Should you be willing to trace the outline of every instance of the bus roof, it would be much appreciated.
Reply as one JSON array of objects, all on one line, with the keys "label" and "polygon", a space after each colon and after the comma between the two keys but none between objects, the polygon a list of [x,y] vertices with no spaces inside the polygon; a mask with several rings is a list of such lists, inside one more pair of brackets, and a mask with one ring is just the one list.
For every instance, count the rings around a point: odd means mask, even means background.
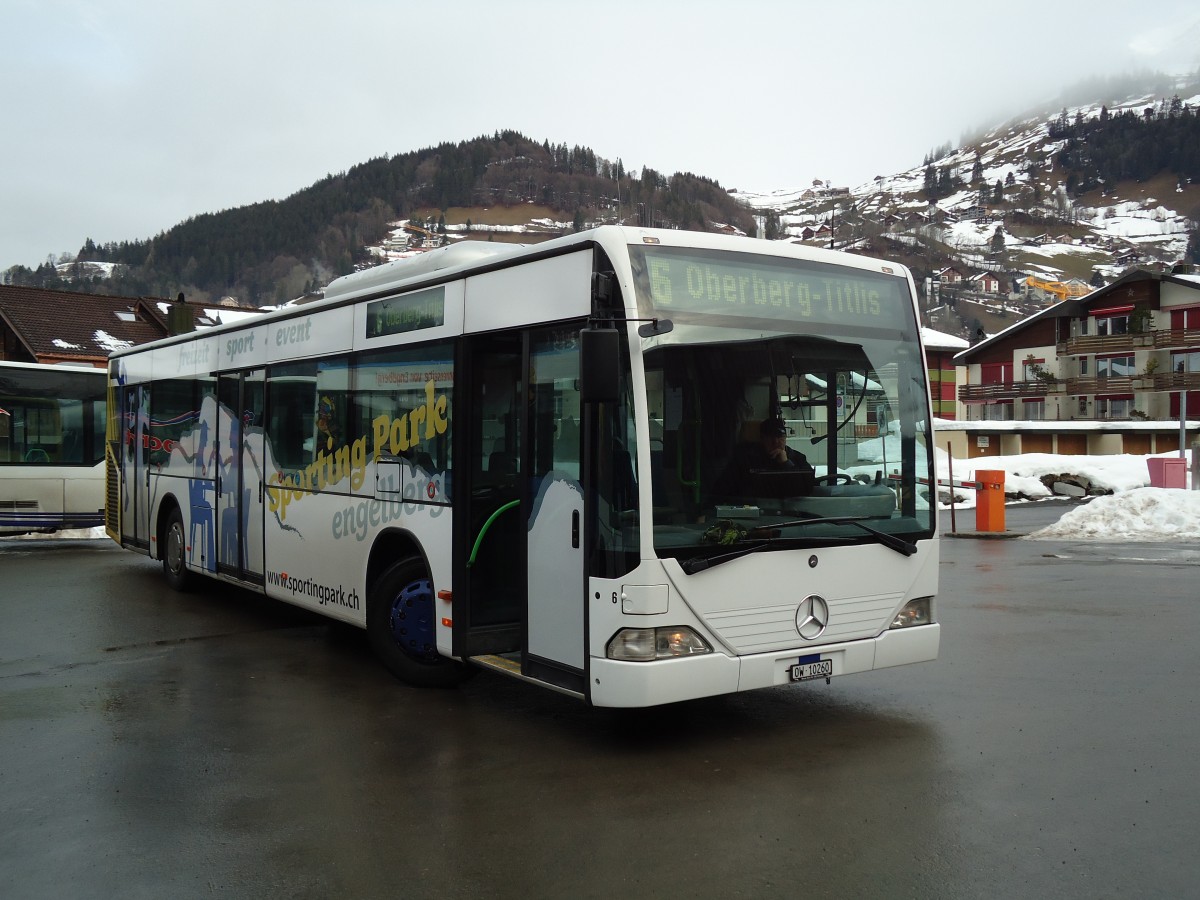
[{"label": "bus roof", "polygon": [[[527,260],[566,253],[596,244],[614,253],[627,246],[643,244],[717,250],[732,250],[907,275],[904,265],[833,250],[727,234],[614,225],[607,225],[534,244],[498,244],[480,241],[465,241],[334,279],[319,298],[281,307],[253,320],[225,323],[203,330],[206,335],[240,330],[248,325],[311,314],[314,310],[350,304],[366,296],[393,291],[407,291],[448,281],[476,270],[506,267]],[[198,336],[195,331],[113,351],[110,359],[138,353],[146,349],[187,342]]]}]

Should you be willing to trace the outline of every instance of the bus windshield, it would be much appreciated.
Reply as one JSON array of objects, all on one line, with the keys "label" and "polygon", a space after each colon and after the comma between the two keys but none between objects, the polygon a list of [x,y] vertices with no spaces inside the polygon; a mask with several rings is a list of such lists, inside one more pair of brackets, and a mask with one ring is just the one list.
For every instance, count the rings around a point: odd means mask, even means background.
[{"label": "bus windshield", "polygon": [[878,272],[773,258],[727,261],[712,252],[633,248],[641,315],[672,319],[673,331],[642,339],[647,388],[655,548],[659,555],[701,559],[749,546],[765,549],[877,541],[909,553],[913,541],[933,535],[932,464],[926,381],[907,280]]}]

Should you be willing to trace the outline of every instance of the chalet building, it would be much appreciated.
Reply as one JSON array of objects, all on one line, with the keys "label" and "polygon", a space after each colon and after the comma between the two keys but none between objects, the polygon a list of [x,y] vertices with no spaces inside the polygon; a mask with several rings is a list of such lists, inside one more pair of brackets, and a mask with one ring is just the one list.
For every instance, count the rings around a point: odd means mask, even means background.
[{"label": "chalet building", "polygon": [[997,294],[1001,292],[1001,285],[1005,284],[1005,279],[995,273],[989,272],[985,272],[971,277],[970,282],[974,289],[983,293],[993,294]]},{"label": "chalet building", "polygon": [[806,241],[817,239],[827,239],[831,233],[830,227],[826,223],[821,223],[817,225],[805,225],[799,232],[799,240]]},{"label": "chalet building", "polygon": [[956,366],[955,357],[970,345],[965,339],[935,331],[928,328],[922,328],[922,340],[925,346],[934,417],[941,419],[954,420],[957,414],[956,377]]},{"label": "chalet building", "polygon": [[977,224],[989,224],[993,222],[996,217],[990,213],[988,207],[978,204],[974,204],[958,211],[962,221],[971,221]]},{"label": "chalet building", "polygon": [[257,314],[259,310],[236,307],[205,308],[190,303],[143,297],[136,298],[89,294],[15,286],[0,285],[0,359],[19,362],[64,363],[104,367],[112,350],[149,342],[167,336],[217,324],[223,320]]},{"label": "chalet building", "polygon": [[973,426],[959,433],[965,443],[957,455],[989,455],[1027,452],[1159,454],[1179,449],[1181,417],[1189,443],[1198,433],[1200,414],[1200,276],[1185,273],[1161,274],[1137,270],[1085,296],[1069,297],[956,355],[958,419]]},{"label": "chalet building", "polygon": [[940,280],[942,285],[957,285],[963,283],[968,276],[965,272],[955,267],[946,267],[936,272],[934,277]]}]

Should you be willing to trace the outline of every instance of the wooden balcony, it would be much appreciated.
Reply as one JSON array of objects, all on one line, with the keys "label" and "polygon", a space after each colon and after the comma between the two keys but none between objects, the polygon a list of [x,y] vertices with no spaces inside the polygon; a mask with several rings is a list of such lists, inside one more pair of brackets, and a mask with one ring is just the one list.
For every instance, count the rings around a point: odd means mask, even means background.
[{"label": "wooden balcony", "polygon": [[1132,377],[1093,377],[1068,378],[1065,383],[1065,392],[1070,395],[1119,394],[1130,394],[1141,388],[1140,380]]},{"label": "wooden balcony", "polygon": [[960,385],[957,390],[959,402],[975,402],[1016,399],[1062,394],[1073,395],[1124,394],[1152,392],[1200,391],[1200,372],[1179,373],[1166,372],[1152,374],[1115,377],[1079,377],[1049,382],[1041,380],[1002,382],[984,385]]},{"label": "wooden balcony", "polygon": [[1192,329],[1168,329],[1152,331],[1155,349],[1184,349],[1200,347],[1200,330]]},{"label": "wooden balcony", "polygon": [[1076,356],[1103,353],[1132,352],[1138,349],[1154,349],[1154,332],[1147,333],[1098,336],[1093,335],[1072,337],[1065,342],[1058,344],[1058,355]]},{"label": "wooden balcony", "polygon": [[1118,394],[1145,392],[1170,392],[1200,390],[1200,372],[1182,373],[1163,372],[1150,375],[1136,374],[1132,376],[1100,378],[1095,377],[1066,379],[1065,390],[1069,395]]},{"label": "wooden balcony", "polygon": [[1025,381],[1011,381],[980,385],[958,385],[958,399],[963,402],[1012,399],[1044,396],[1064,392],[1064,382],[1037,379]]},{"label": "wooden balcony", "polygon": [[1073,337],[1057,345],[1057,354],[1074,356],[1148,349],[1184,349],[1200,347],[1200,330],[1192,329],[1164,329],[1146,332],[1118,335]]},{"label": "wooden balcony", "polygon": [[1148,376],[1141,376],[1142,387],[1147,390],[1166,392],[1200,390],[1200,372],[1163,372]]}]

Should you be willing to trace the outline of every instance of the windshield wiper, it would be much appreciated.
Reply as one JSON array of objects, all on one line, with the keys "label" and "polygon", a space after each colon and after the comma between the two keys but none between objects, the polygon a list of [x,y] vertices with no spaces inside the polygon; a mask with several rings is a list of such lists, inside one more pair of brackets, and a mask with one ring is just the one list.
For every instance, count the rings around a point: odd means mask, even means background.
[{"label": "windshield wiper", "polygon": [[846,516],[840,517],[810,518],[772,524],[764,527],[772,529],[814,524],[848,524],[853,525],[872,535],[883,545],[906,556],[910,556],[916,553],[918,549],[915,544],[891,534],[879,530],[865,524],[863,520],[869,518],[864,516]]},{"label": "windshield wiper", "polygon": [[681,563],[681,567],[685,574],[694,574],[718,565],[750,554],[769,546],[770,541],[765,541],[735,551],[710,557],[693,557]]},{"label": "windshield wiper", "polygon": [[[847,517],[808,518],[761,526],[755,531],[764,531],[811,524],[846,524],[853,525],[872,535],[883,545],[906,556],[914,555],[918,549],[916,545],[894,535],[876,529],[864,523],[865,517]],[[745,556],[771,546],[774,540],[767,540],[731,552],[710,557],[693,557],[681,563],[681,569],[688,575],[695,574],[713,567]]]}]

